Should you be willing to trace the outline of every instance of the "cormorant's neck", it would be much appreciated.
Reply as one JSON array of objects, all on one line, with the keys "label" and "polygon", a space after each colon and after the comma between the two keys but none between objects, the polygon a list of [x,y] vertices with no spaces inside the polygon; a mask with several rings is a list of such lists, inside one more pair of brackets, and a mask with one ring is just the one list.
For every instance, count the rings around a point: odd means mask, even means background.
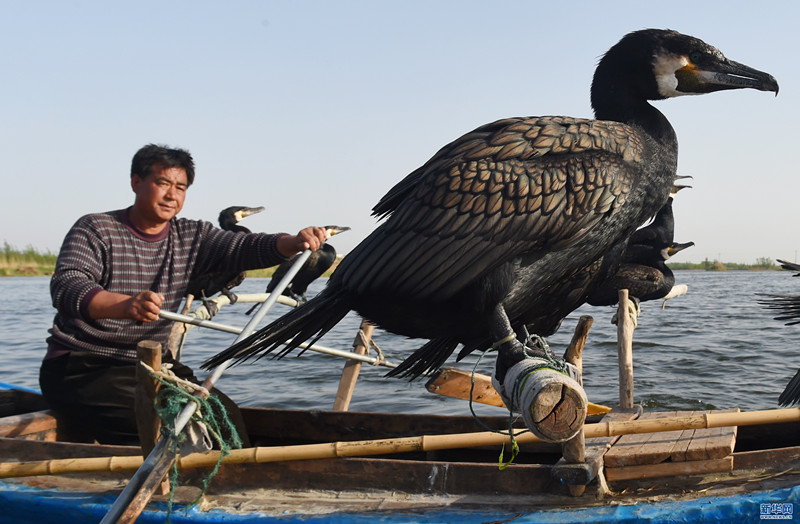
[{"label": "cormorant's neck", "polygon": [[639,61],[639,65],[621,62],[616,54],[609,53],[598,65],[591,86],[591,103],[596,119],[615,121],[640,127],[659,142],[667,144],[671,142],[677,145],[677,139],[672,127],[664,115],[647,101],[659,96],[652,74],[650,62],[646,60]]},{"label": "cormorant's neck", "polygon": [[660,143],[669,144],[677,144],[677,139],[673,128],[665,116],[657,109],[645,100],[634,101],[626,96],[615,93],[614,97],[605,97],[599,100],[592,96],[592,103],[596,119],[615,121],[639,127]]}]

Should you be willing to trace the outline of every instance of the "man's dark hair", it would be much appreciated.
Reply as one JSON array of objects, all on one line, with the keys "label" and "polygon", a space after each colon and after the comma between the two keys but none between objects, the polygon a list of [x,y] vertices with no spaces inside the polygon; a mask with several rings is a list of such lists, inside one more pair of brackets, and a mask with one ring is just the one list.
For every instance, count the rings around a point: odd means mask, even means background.
[{"label": "man's dark hair", "polygon": [[165,169],[176,167],[184,169],[187,176],[187,181],[189,186],[194,182],[194,162],[190,153],[184,149],[170,148],[162,145],[152,144],[148,144],[137,151],[132,160],[131,169],[131,177],[138,175],[143,178],[155,172],[159,172]]}]

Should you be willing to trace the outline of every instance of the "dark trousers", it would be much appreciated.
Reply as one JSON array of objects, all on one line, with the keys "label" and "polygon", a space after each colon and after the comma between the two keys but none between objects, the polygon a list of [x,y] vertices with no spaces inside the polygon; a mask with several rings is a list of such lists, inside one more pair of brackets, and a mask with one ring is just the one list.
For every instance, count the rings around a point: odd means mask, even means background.
[{"label": "dark trousers", "polygon": [[[73,351],[64,355],[44,360],[40,369],[40,386],[44,396],[52,408],[62,416],[70,433],[104,444],[139,445],[135,413],[136,363],[117,360],[85,352]],[[234,402],[216,388],[212,393],[221,401],[245,446],[250,445],[240,411]],[[172,370],[178,377],[200,384],[191,368],[173,360],[170,355],[164,355],[163,362],[173,364]]]}]

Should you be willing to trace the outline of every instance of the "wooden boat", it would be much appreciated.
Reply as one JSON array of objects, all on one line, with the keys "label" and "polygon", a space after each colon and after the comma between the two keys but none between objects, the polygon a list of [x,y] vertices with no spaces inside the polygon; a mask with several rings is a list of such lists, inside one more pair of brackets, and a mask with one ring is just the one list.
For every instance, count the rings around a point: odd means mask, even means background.
[{"label": "wooden boat", "polygon": [[[792,518],[800,500],[800,422],[796,421],[711,429],[587,438],[587,462],[594,461],[598,471],[582,496],[572,496],[566,483],[576,480],[575,471],[561,461],[561,446],[538,442],[523,444],[513,464],[501,470],[498,466],[499,446],[493,446],[369,456],[223,465],[200,504],[187,510],[209,468],[186,471],[175,493],[176,506],[170,522],[588,522],[656,520],[671,521],[745,521],[760,518]],[[259,446],[286,446],[298,444],[364,440],[484,431],[471,417],[407,414],[243,409],[251,440]],[[100,522],[133,471],[111,471],[14,477],[0,480],[0,522],[29,523]],[[58,417],[48,411],[39,393],[7,385],[0,389],[0,456],[1,463],[69,458],[142,455],[140,448],[76,442],[60,428]],[[167,517],[166,495],[156,495],[136,522],[164,522]],[[507,428],[507,417],[482,418],[490,428]],[[634,418],[638,410],[614,410],[603,418]]]}]

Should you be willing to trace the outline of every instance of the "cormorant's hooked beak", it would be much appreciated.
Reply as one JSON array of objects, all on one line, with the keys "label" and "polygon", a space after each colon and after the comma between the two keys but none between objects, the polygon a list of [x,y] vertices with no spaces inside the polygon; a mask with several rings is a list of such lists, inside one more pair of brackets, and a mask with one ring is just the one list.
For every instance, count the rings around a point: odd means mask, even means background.
[{"label": "cormorant's hooked beak", "polygon": [[683,250],[690,247],[695,246],[694,242],[690,242],[686,243],[673,243],[668,247],[667,252],[668,256],[671,257]]},{"label": "cormorant's hooked beak", "polygon": [[351,228],[347,226],[327,225],[325,228],[329,236],[333,236],[350,230]]},{"label": "cormorant's hooked beak", "polygon": [[723,90],[751,88],[757,90],[774,92],[777,96],[779,89],[776,79],[771,75],[734,61],[721,57],[720,59],[701,64],[690,63],[675,71],[675,76],[678,80],[677,91],[686,94],[697,94],[708,93]]},{"label": "cormorant's hooked beak", "polygon": [[235,214],[237,222],[247,217],[264,211],[266,209],[261,206],[257,207],[252,207],[254,208],[246,207],[242,208],[238,210]]},{"label": "cormorant's hooked beak", "polygon": [[681,184],[677,183],[678,180],[687,179],[693,179],[693,176],[689,175],[685,175],[681,176],[676,176],[674,180],[672,188],[670,194],[671,197],[674,197],[679,191],[683,189],[692,188],[693,186]]}]

